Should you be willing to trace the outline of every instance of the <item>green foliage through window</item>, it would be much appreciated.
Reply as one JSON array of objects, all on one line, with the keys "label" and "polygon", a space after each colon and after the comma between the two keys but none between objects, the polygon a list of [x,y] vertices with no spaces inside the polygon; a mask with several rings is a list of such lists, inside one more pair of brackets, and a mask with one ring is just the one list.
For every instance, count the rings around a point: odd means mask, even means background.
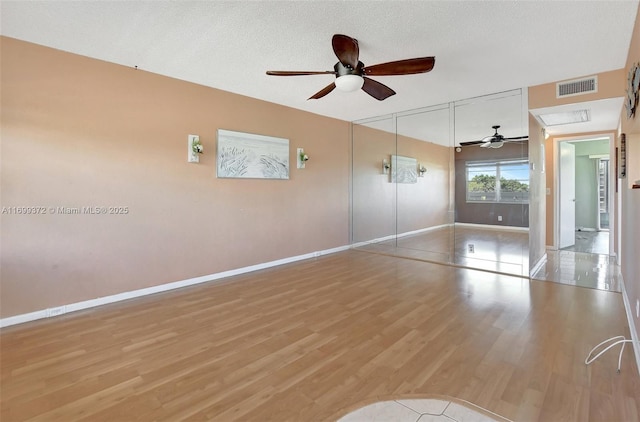
[{"label": "green foliage through window", "polygon": [[467,162],[466,167],[467,181],[466,185],[467,189],[467,202],[474,202],[528,203],[529,195],[529,176],[528,161],[526,160],[515,160],[488,162]]}]

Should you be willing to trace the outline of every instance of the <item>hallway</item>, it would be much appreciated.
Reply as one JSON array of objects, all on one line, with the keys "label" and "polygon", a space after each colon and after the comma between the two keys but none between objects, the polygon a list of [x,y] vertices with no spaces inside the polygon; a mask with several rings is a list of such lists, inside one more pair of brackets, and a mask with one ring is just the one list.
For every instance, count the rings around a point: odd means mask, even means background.
[{"label": "hallway", "polygon": [[585,253],[609,255],[609,230],[603,231],[576,231],[575,244],[561,249],[565,251],[581,252]]}]

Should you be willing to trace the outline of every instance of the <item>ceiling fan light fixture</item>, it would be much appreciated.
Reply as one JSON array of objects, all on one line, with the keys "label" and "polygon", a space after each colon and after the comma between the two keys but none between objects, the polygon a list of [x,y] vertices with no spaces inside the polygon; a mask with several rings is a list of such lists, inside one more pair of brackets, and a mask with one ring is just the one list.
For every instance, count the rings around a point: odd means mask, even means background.
[{"label": "ceiling fan light fixture", "polygon": [[481,147],[495,149],[501,148],[504,144],[504,141],[495,141],[491,142],[491,141],[480,145]]},{"label": "ceiling fan light fixture", "polygon": [[332,74],[336,76],[335,81],[311,96],[309,100],[322,98],[335,89],[346,92],[351,92],[361,89],[367,94],[379,101],[383,100],[397,93],[387,86],[370,78],[365,79],[364,75],[381,76],[395,76],[429,72],[434,66],[436,57],[423,57],[382,63],[367,67],[359,59],[359,48],[357,39],[341,34],[334,34],[332,38],[333,51],[338,59],[333,71],[267,71],[267,75],[282,76],[290,76]]},{"label": "ceiling fan light fixture", "polygon": [[359,75],[347,74],[349,75],[343,75],[336,78],[335,82],[336,88],[342,91],[347,92],[352,92],[361,89],[364,83],[364,78]]}]

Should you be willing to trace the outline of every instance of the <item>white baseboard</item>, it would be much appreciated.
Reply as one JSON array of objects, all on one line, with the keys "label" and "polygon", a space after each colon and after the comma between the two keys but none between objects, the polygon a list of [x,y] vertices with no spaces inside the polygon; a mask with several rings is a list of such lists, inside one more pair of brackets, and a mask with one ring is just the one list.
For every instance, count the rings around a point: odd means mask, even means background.
[{"label": "white baseboard", "polygon": [[638,333],[636,329],[633,317],[633,311],[627,295],[625,287],[624,281],[621,277],[621,291],[622,295],[629,326],[634,353],[636,361],[636,366],[640,376],[640,338],[638,338]]},{"label": "white baseboard", "polygon": [[394,234],[377,238],[371,239],[367,241],[363,241],[351,244],[351,248],[357,248],[368,245],[374,243],[378,243],[386,241],[413,235],[419,234],[436,230],[452,226],[452,224],[443,224],[441,225],[433,226],[426,228],[416,230],[402,233],[398,234]]},{"label": "white baseboard", "polygon": [[497,230],[512,231],[525,232],[529,232],[529,228],[527,227],[512,226],[500,225],[494,225],[471,223],[464,223],[456,222],[455,225],[457,227],[465,227],[477,229]]},{"label": "white baseboard", "polygon": [[4,318],[0,319],[0,328],[32,321],[40,319],[53,317],[76,311],[148,295],[167,291],[202,283],[214,281],[233,276],[268,268],[338,252],[350,249],[352,245],[348,245],[334,248],[286,258],[227,271],[178,281],[136,290],[69,304]]},{"label": "white baseboard", "polygon": [[546,263],[547,259],[547,254],[545,253],[530,270],[529,275],[532,276],[532,275],[537,273],[544,264]]}]

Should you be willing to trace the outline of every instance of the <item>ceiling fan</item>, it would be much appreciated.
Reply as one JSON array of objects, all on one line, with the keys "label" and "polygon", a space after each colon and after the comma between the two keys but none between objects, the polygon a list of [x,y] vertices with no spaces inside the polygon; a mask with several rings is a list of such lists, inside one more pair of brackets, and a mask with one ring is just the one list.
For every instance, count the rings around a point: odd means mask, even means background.
[{"label": "ceiling fan", "polygon": [[332,38],[332,44],[334,52],[339,60],[334,66],[334,71],[267,71],[267,75],[284,76],[295,76],[325,74],[332,74],[336,75],[336,80],[309,98],[314,99],[322,98],[336,88],[343,91],[355,91],[361,88],[364,92],[381,101],[397,93],[390,88],[366,76],[382,76],[415,74],[428,72],[433,69],[435,62],[435,57],[426,57],[402,60],[384,63],[366,67],[359,59],[359,49],[357,40],[348,36],[336,33]]},{"label": "ceiling fan", "polygon": [[505,137],[497,132],[500,127],[500,125],[495,125],[491,127],[495,130],[495,134],[485,137],[481,140],[475,141],[461,142],[460,146],[480,145],[480,147],[489,148],[501,148],[505,142],[514,141],[520,141],[528,139],[528,136],[510,137]]}]

